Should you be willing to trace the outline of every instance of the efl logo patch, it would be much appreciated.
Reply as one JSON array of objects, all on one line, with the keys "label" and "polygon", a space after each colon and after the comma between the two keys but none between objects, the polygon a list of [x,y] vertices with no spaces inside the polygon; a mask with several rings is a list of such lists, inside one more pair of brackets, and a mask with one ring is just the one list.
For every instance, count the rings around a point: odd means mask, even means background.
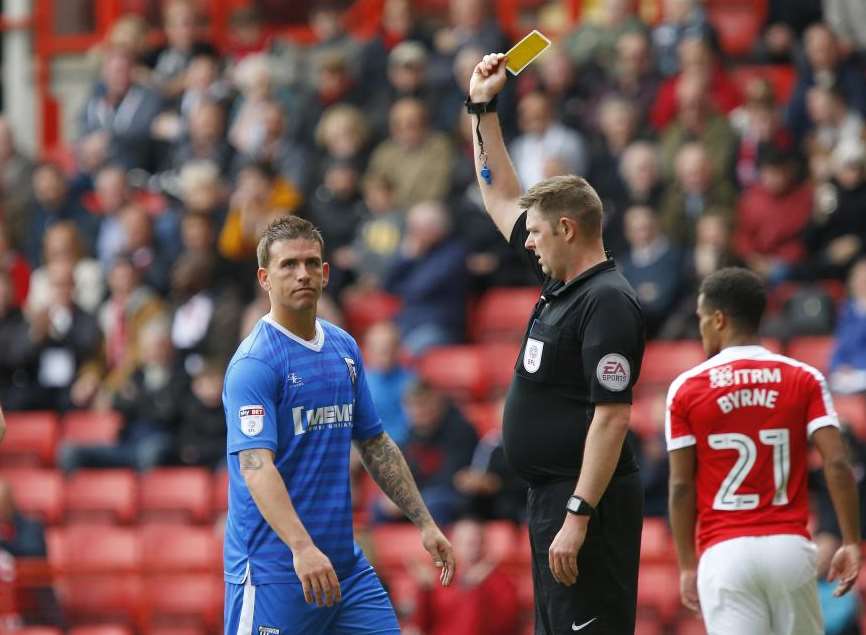
[{"label": "efl logo patch", "polygon": [[599,382],[603,387],[611,391],[617,392],[625,390],[628,387],[630,378],[630,365],[627,359],[623,355],[611,353],[602,357],[597,366],[596,375]]},{"label": "efl logo patch", "polygon": [[241,430],[243,434],[249,437],[256,436],[262,432],[263,428],[265,411],[262,405],[248,405],[242,406],[239,410],[239,417]]},{"label": "efl logo patch", "polygon": [[544,342],[531,338],[527,338],[526,346],[525,346],[523,358],[523,364],[526,371],[530,373],[534,373],[538,371],[541,362],[544,344]]}]

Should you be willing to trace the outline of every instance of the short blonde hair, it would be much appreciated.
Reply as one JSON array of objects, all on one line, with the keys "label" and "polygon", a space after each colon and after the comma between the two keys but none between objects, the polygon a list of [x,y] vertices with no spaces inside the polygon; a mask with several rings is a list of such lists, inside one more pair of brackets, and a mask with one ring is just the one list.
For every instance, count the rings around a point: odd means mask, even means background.
[{"label": "short blonde hair", "polygon": [[362,143],[366,143],[370,134],[368,123],[362,111],[356,107],[346,104],[337,104],[324,111],[315,132],[316,143],[320,146],[325,146],[329,137],[341,126],[346,126],[357,135]]},{"label": "short blonde hair", "polygon": [[584,178],[572,175],[551,177],[536,184],[520,197],[518,204],[523,210],[533,207],[551,222],[563,215],[575,220],[586,238],[601,237],[603,208],[601,200],[595,190]]}]

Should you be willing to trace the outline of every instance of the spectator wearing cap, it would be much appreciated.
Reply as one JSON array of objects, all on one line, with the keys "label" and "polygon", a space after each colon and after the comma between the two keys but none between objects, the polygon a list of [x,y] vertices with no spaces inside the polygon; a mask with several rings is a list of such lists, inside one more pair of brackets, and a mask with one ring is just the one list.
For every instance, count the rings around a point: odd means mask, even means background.
[{"label": "spectator wearing cap", "polygon": [[805,256],[803,234],[812,212],[814,193],[812,185],[802,179],[797,157],[789,152],[768,145],[759,152],[759,181],[742,193],[737,209],[733,242],[735,253],[747,263],[749,267],[772,282],[777,282],[786,275],[787,268]]},{"label": "spectator wearing cap", "polygon": [[451,166],[453,158],[453,150],[450,140],[444,134],[432,131],[429,122],[429,113],[424,103],[416,98],[403,97],[393,105],[389,113],[389,137],[375,148],[370,160],[367,175],[386,175],[393,180],[396,188],[394,199],[395,205],[406,208],[419,202],[443,200],[447,194],[450,186]]},{"label": "spectator wearing cap", "polygon": [[404,97],[412,97],[423,101],[431,118],[431,127],[442,132],[451,132],[458,110],[443,103],[443,97],[450,96],[440,87],[432,85],[429,75],[429,55],[424,46],[417,42],[407,41],[396,45],[389,53],[387,59],[387,81],[371,98],[365,105],[365,110],[371,114],[371,124],[377,136],[384,136],[387,132],[387,113],[395,102]]}]

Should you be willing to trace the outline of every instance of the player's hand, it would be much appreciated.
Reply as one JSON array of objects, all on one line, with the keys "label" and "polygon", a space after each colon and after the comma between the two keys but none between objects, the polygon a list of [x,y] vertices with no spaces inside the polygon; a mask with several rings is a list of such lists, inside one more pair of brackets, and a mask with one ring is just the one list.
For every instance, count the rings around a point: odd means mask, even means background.
[{"label": "player's hand", "polygon": [[502,90],[506,81],[506,58],[503,53],[487,54],[475,67],[470,79],[469,95],[472,102],[488,102]]},{"label": "player's hand", "polygon": [[690,610],[700,614],[699,598],[697,588],[697,571],[693,569],[680,571],[680,586],[681,600],[684,606]]},{"label": "player's hand", "polygon": [[455,561],[452,546],[436,524],[431,522],[421,530],[421,535],[422,543],[425,549],[432,557],[433,563],[436,567],[441,569],[440,576],[440,582],[443,587],[448,586],[451,582],[453,578],[455,570]]},{"label": "player's hand", "polygon": [[555,537],[549,549],[549,565],[554,578],[563,585],[570,586],[576,583],[578,572],[577,560],[578,554],[585,540],[588,524],[588,517],[579,517],[568,512],[562,527]]},{"label": "player's hand", "polygon": [[305,600],[309,604],[315,602],[318,607],[326,606],[330,607],[341,600],[341,594],[340,585],[334,569],[328,557],[312,544],[293,552],[293,562],[295,570],[302,584]]},{"label": "player's hand", "polygon": [[861,564],[861,550],[859,544],[843,544],[835,553],[831,561],[829,572],[827,578],[830,582],[838,580],[838,584],[834,592],[835,597],[841,596],[848,592],[854,585],[858,577]]}]

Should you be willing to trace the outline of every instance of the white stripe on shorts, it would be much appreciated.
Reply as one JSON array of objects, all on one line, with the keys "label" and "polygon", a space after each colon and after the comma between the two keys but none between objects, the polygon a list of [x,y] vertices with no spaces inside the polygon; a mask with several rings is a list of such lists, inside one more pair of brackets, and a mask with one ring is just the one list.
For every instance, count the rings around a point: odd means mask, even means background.
[{"label": "white stripe on shorts", "polygon": [[247,565],[247,570],[245,576],[242,604],[238,626],[237,635],[252,635],[255,599],[255,588],[251,583],[251,575],[249,569],[249,565]]}]

